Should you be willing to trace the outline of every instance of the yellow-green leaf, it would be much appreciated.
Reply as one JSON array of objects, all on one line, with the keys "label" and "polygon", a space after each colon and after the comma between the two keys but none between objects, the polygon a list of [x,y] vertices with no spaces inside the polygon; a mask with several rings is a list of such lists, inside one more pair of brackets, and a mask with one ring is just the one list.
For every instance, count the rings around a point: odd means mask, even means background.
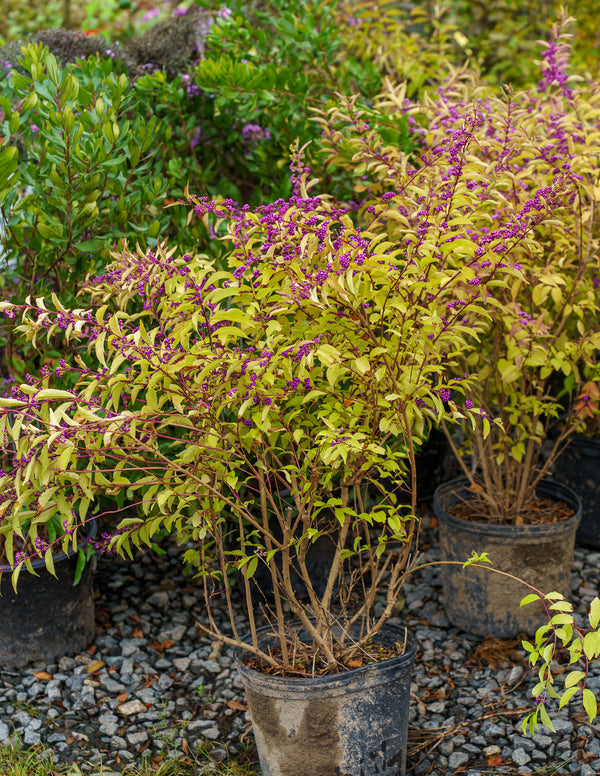
[{"label": "yellow-green leaf", "polygon": [[595,629],[597,628],[600,621],[600,597],[595,597],[590,604],[590,611],[589,618],[590,626]]},{"label": "yellow-green leaf", "polygon": [[559,709],[564,707],[570,700],[579,690],[580,688],[575,686],[571,686],[564,692],[559,703]]},{"label": "yellow-green leaf", "polygon": [[540,600],[540,596],[537,594],[533,593],[526,596],[522,599],[520,603],[520,607],[522,607],[526,605],[535,601]]},{"label": "yellow-green leaf", "polygon": [[587,688],[583,690],[582,701],[585,710],[591,723],[592,723],[597,715],[597,703],[596,698],[592,691]]},{"label": "yellow-green leaf", "polygon": [[545,708],[544,703],[539,706],[540,715],[540,719],[541,723],[547,727],[547,728],[553,732],[555,732],[555,729],[551,720]]},{"label": "yellow-green leaf", "polygon": [[570,688],[579,683],[586,676],[585,672],[581,671],[571,671],[565,679],[565,688]]}]

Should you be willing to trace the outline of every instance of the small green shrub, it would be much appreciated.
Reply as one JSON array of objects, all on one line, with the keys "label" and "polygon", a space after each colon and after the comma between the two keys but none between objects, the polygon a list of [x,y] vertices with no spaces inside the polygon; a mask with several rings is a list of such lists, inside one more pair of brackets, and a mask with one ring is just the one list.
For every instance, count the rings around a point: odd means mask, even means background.
[{"label": "small green shrub", "polygon": [[30,45],[24,51],[21,72],[14,70],[5,75],[1,99],[3,143],[1,159],[8,167],[0,168],[0,210],[7,228],[1,245],[14,266],[12,278],[26,284],[27,292],[34,295],[42,290],[65,291],[73,272],[80,275],[102,266],[114,241],[125,233],[136,233],[141,243],[153,244],[160,227],[161,211],[159,207],[166,191],[161,179],[148,180],[148,158],[152,151],[156,122],[134,115],[135,99],[126,76],[116,77],[108,63],[81,61],[77,67],[60,68],[52,54],[39,46]]},{"label": "small green shrub", "polygon": [[[298,137],[301,143],[313,142],[306,155],[310,164],[320,146],[320,129],[311,121],[312,109],[333,103],[337,93],[358,94],[365,104],[380,87],[381,77],[377,69],[367,60],[360,61],[344,49],[334,3],[270,0],[255,8],[236,0],[231,9],[223,9],[215,15],[215,22],[207,36],[205,57],[198,64],[187,87],[191,95],[200,90],[204,96],[202,119],[208,123],[206,134],[199,136],[195,155],[206,160],[220,176],[217,187],[209,183],[210,192],[253,203],[290,195],[289,180],[286,174],[290,146]],[[343,181],[335,179],[336,196],[344,198]],[[325,188],[333,189],[332,182],[324,181]],[[205,131],[205,124],[200,120],[201,132]]]},{"label": "small green shrub", "polygon": [[[26,46],[19,67],[4,72],[2,79],[1,132],[5,139],[0,152],[0,242],[4,263],[2,295],[6,298],[22,300],[27,295],[38,296],[55,291],[72,300],[79,279],[105,265],[112,247],[124,235],[130,235],[142,245],[155,245],[156,237],[169,215],[161,208],[167,186],[159,176],[151,176],[149,158],[155,150],[156,119],[137,114],[135,96],[125,75],[115,76],[110,61],[84,60],[61,69],[55,57],[39,45]],[[9,352],[11,352],[14,332],[8,327]]]}]

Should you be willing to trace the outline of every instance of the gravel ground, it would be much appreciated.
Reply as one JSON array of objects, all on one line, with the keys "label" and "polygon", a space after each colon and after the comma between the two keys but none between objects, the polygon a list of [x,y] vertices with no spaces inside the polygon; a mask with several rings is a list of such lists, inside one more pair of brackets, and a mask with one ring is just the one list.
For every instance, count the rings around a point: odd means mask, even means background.
[{"label": "gravel ground", "polygon": [[[183,758],[199,750],[212,752],[216,760],[252,750],[252,737],[241,685],[233,667],[231,650],[200,635],[194,623],[203,620],[201,598],[192,581],[183,575],[178,551],[171,547],[164,556],[142,555],[132,563],[111,557],[100,557],[96,576],[98,629],[95,644],[86,652],[51,665],[33,664],[17,672],[0,670],[0,742],[16,733],[25,745],[41,745],[55,750],[58,760],[73,760],[90,773],[97,773],[99,761],[112,771],[121,772],[145,758]],[[443,610],[438,568],[420,571],[406,586],[396,621],[410,625],[420,644],[412,686],[408,770],[412,776],[461,772],[473,776],[486,773],[503,774],[556,773],[589,776],[600,772],[600,728],[588,725],[579,706],[552,714],[557,733],[544,730],[533,739],[522,735],[520,722],[533,705],[528,691],[534,682],[516,642],[483,640],[450,627]],[[577,548],[572,581],[572,599],[581,614],[600,587],[600,553]],[[436,541],[424,518],[426,559],[436,560]],[[596,667],[587,685],[597,693],[600,689],[600,667]]]}]

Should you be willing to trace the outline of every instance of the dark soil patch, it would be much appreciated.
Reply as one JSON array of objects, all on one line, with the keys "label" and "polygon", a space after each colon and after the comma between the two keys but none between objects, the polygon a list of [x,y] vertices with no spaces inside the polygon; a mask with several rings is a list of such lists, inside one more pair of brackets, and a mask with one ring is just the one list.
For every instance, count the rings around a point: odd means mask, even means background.
[{"label": "dark soil patch", "polygon": [[446,510],[455,517],[472,522],[489,524],[520,525],[532,526],[549,524],[566,521],[574,515],[574,508],[563,502],[534,496],[527,501],[519,515],[516,515],[514,519],[502,521],[496,520],[491,517],[488,503],[481,495],[475,494],[456,503],[447,506]]}]

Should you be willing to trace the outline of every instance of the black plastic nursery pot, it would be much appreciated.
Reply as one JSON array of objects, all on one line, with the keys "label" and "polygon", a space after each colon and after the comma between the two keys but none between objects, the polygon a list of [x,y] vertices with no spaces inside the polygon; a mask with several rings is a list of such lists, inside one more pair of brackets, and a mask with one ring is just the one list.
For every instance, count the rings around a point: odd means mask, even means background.
[{"label": "black plastic nursery pot", "polygon": [[[16,594],[12,585],[10,566],[0,566],[0,665],[9,668],[20,668],[33,661],[52,662],[62,656],[75,654],[89,646],[95,635],[95,612],[92,579],[94,558],[87,562],[78,584],[74,585],[77,553],[72,550],[67,554],[60,552],[54,556],[56,578],[47,571],[43,559],[32,561],[36,576],[24,569],[19,576]],[[92,539],[96,534],[97,528],[95,520],[87,524],[87,536]]]},{"label": "black plastic nursery pot", "polygon": [[[576,512],[567,520],[549,524],[533,525],[501,525],[469,521],[449,514],[452,505],[469,498],[468,479],[461,477],[437,488],[432,505],[439,522],[441,561],[457,561],[462,565],[474,552],[487,552],[494,568],[520,578],[545,593],[556,591],[568,596],[576,530],[581,516],[581,504],[576,494],[567,486],[551,480],[543,480],[535,491],[539,497],[564,502]],[[510,638],[522,633],[531,634],[548,619],[541,604],[535,603],[520,607],[520,600],[531,591],[524,585],[494,572],[491,567],[485,569],[459,565],[442,565],[441,570],[446,613],[452,623],[466,632],[482,636]]]},{"label": "black plastic nursery pot", "polygon": [[[235,659],[245,690],[263,776],[405,776],[410,682],[417,645],[404,628],[386,624],[375,640],[384,644],[407,643],[403,654],[383,661],[334,675],[311,678],[291,678],[264,674],[250,668],[242,662],[247,653],[236,649]],[[259,629],[261,647],[277,643],[271,627]],[[299,636],[310,640],[299,628]]]},{"label": "black plastic nursery pot", "polygon": [[586,437],[574,437],[566,449],[557,460],[555,467],[557,479],[575,491],[581,500],[582,504],[582,516],[576,536],[577,542],[590,547],[600,548],[600,440]]}]

